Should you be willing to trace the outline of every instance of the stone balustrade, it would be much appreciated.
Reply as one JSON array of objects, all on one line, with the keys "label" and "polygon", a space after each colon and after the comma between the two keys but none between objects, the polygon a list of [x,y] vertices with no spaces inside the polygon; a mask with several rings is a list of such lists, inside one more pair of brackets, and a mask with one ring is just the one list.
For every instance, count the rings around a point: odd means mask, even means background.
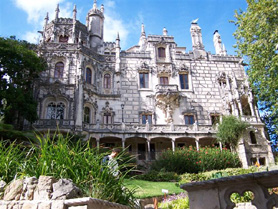
[{"label": "stone balustrade", "polygon": [[236,205],[232,202],[230,198],[231,194],[236,193],[243,195],[245,191],[250,191],[254,193],[254,198],[252,201],[252,205],[248,206],[248,208],[254,208],[255,205],[257,209],[273,209],[274,207],[278,207],[278,195],[274,193],[270,194],[269,189],[278,187],[278,170],[266,172],[254,173],[244,175],[228,177],[206,181],[190,183],[182,185],[181,188],[187,191],[188,193],[190,204],[190,208],[197,209],[219,209],[246,208],[245,206]]}]

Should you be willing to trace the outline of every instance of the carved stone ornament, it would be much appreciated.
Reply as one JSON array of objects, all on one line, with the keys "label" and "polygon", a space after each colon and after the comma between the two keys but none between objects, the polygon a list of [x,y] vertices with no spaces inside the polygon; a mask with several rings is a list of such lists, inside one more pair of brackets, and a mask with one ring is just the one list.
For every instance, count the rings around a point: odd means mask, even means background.
[{"label": "carved stone ornament", "polygon": [[150,69],[149,65],[145,62],[141,62],[140,66],[137,68],[137,70],[138,72],[143,71],[149,71]]}]

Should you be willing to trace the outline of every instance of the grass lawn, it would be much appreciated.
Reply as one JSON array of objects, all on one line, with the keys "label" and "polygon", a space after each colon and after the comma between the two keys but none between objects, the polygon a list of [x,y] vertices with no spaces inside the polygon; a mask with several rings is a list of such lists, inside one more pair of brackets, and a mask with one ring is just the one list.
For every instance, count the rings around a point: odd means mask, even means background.
[{"label": "grass lawn", "polygon": [[141,180],[125,179],[124,183],[127,188],[132,189],[136,189],[135,196],[137,198],[145,198],[150,197],[159,196],[163,195],[162,190],[163,189],[167,189],[169,192],[169,194],[177,194],[182,192],[185,191],[181,189],[177,186],[176,186],[174,182],[153,182]]}]

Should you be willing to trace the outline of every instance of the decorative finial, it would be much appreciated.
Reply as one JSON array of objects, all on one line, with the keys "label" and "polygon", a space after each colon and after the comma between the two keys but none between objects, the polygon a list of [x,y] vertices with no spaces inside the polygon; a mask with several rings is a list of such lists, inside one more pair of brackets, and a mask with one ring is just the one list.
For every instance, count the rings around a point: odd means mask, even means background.
[{"label": "decorative finial", "polygon": [[76,14],[77,12],[76,5],[74,5],[73,14],[73,19],[76,20]]},{"label": "decorative finial", "polygon": [[100,10],[103,14],[104,12],[104,5],[102,3]]},{"label": "decorative finial", "polygon": [[93,10],[97,10],[97,0],[94,0],[93,9]]},{"label": "decorative finial", "polygon": [[191,24],[197,24],[197,21],[200,19],[198,18],[196,19],[191,21]]},{"label": "decorative finial", "polygon": [[167,36],[168,32],[166,28],[164,26],[163,31],[163,35],[166,36]]},{"label": "decorative finial", "polygon": [[59,4],[58,3],[55,11],[55,21],[57,21],[59,17],[59,12],[60,12],[59,8]]},{"label": "decorative finial", "polygon": [[145,36],[145,28],[143,23],[142,22],[141,29],[141,36]]}]

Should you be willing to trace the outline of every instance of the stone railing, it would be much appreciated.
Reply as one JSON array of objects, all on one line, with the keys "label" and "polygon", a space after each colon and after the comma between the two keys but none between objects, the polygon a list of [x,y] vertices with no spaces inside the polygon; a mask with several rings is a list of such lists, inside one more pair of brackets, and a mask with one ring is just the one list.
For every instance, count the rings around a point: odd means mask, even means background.
[{"label": "stone railing", "polygon": [[105,125],[107,124],[83,124],[83,126],[84,130],[91,131],[98,131],[103,132],[101,131],[125,132],[129,132],[144,133],[148,132],[157,133],[165,132],[186,133],[184,132],[191,133],[199,132],[204,133],[216,133],[216,130],[210,125],[163,125],[143,124],[111,124]]},{"label": "stone railing", "polygon": [[[278,207],[278,195],[274,193],[270,194],[269,189],[278,187],[278,170],[266,172],[254,173],[244,175],[228,177],[206,181],[200,182],[196,182],[182,185],[181,188],[187,191],[189,196],[190,208],[196,209],[200,208],[201,209],[205,208],[208,209],[231,209],[236,207],[235,203],[232,202],[230,198],[232,193],[237,193],[242,195],[247,191],[251,191],[254,195],[254,199],[251,201],[252,205],[247,208],[251,208],[255,205],[257,209],[273,209],[274,207]],[[237,204],[237,208],[242,208],[244,207],[239,207]]]},{"label": "stone railing", "polygon": [[174,92],[176,92],[174,93],[178,92],[178,85],[173,84],[171,85],[166,85],[158,84],[157,86],[156,84],[155,90],[156,88],[156,92],[162,93],[167,92],[171,92],[169,93]]},{"label": "stone railing", "polygon": [[74,126],[74,120],[69,120],[63,119],[65,120],[45,119],[39,119],[41,120],[37,120],[33,125],[35,128],[40,129],[49,129],[54,128],[54,129],[58,127],[61,129],[72,129]]}]

